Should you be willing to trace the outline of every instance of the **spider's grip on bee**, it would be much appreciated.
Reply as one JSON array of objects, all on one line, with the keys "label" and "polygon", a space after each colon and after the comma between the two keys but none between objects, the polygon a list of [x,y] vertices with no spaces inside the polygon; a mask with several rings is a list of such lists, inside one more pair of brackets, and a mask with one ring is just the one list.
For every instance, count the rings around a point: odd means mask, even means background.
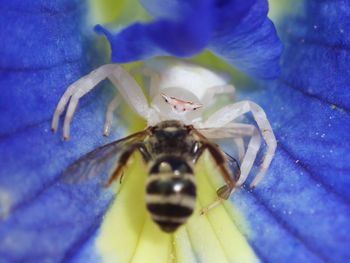
[{"label": "spider's grip on bee", "polygon": [[[146,120],[148,128],[125,138],[100,147],[84,156],[68,167],[63,176],[65,181],[72,183],[81,182],[97,176],[107,169],[111,171],[104,185],[108,187],[117,179],[121,177],[132,154],[139,150],[143,160],[148,166],[148,176],[146,188],[146,205],[154,221],[164,232],[173,232],[187,221],[194,210],[197,192],[194,171],[194,166],[205,151],[209,152],[226,184],[217,190],[217,199],[207,207],[202,209],[203,214],[229,198],[230,194],[245,182],[250,173],[262,143],[262,137],[267,146],[261,166],[251,185],[256,186],[263,178],[273,158],[277,143],[270,124],[263,109],[252,101],[242,101],[226,105],[204,119],[206,111],[218,103],[217,95],[233,96],[235,90],[222,75],[193,64],[182,62],[171,63],[156,60],[146,65],[150,84],[149,90],[151,102],[149,103],[141,88],[132,76],[121,65],[112,64],[104,65],[69,86],[57,105],[52,122],[52,130],[57,131],[59,123],[59,119],[67,106],[63,129],[64,139],[70,139],[70,125],[80,98],[93,89],[98,83],[107,78],[112,82],[119,93],[108,106],[104,128],[104,135],[110,135],[113,115],[119,104],[119,98],[123,98],[131,109]],[[240,162],[223,152],[216,143],[216,139],[229,139],[236,145]],[[256,124],[240,123],[240,117],[251,111]]]}]

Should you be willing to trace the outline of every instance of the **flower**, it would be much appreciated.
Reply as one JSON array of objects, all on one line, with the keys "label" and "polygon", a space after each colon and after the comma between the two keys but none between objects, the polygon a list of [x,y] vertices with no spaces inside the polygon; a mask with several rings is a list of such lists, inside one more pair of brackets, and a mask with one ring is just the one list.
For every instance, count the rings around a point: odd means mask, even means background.
[{"label": "flower", "polygon": [[32,3],[21,1],[7,2],[1,5],[0,31],[3,38],[0,62],[1,74],[0,78],[2,90],[0,98],[0,106],[2,113],[0,119],[0,171],[0,262],[25,262],[62,261],[80,257],[85,248],[91,259],[94,250],[87,248],[97,229],[110,201],[110,194],[99,191],[93,187],[73,190],[65,185],[58,183],[60,175],[67,165],[86,152],[113,139],[104,139],[95,126],[103,123],[104,106],[106,101],[96,93],[82,103],[83,113],[76,119],[85,118],[84,125],[78,120],[74,125],[74,137],[79,139],[64,144],[59,136],[54,136],[50,131],[49,123],[56,104],[64,89],[72,82],[95,67],[89,38],[82,33],[84,29],[81,18],[88,8],[82,1],[43,1]]},{"label": "flower", "polygon": [[[101,63],[96,58],[91,39],[81,18],[88,8],[81,1],[62,0],[27,3],[22,1],[7,2],[0,11],[0,31],[6,39],[0,51],[0,79],[2,90],[0,101],[2,112],[0,119],[0,239],[0,261],[7,262],[69,261],[94,262],[101,260],[95,247],[101,221],[112,200],[112,193],[103,191],[93,182],[83,186],[68,186],[59,182],[60,174],[68,164],[87,152],[120,136],[116,134],[106,139],[101,136],[108,90],[101,89],[83,99],[80,110],[73,123],[71,140],[68,144],[49,132],[50,119],[58,99],[69,84]],[[250,246],[261,261],[278,262],[318,262],[322,261],[343,262],[349,257],[349,219],[350,214],[347,172],[349,168],[349,156],[347,144],[349,140],[349,74],[347,62],[349,58],[349,36],[348,31],[349,4],[344,1],[332,0],[318,1],[310,0],[300,7],[298,14],[287,18],[280,30],[286,49],[282,62],[282,74],[279,80],[261,84],[257,89],[242,91],[239,97],[250,98],[263,106],[271,121],[279,141],[278,152],[266,178],[255,191],[239,191],[233,195],[232,200],[249,223],[251,232],[247,237]],[[245,69],[239,63],[235,66]]]},{"label": "flower", "polygon": [[112,62],[123,63],[161,55],[174,55],[178,57],[188,57],[197,54],[206,48],[246,73],[263,78],[273,78],[279,75],[279,62],[282,46],[277,36],[272,22],[267,18],[268,4],[266,0],[251,0],[243,1],[239,0],[219,1],[206,0],[180,1],[170,1],[142,0],[144,7],[157,19],[151,22],[144,23],[136,22],[125,28],[115,35],[100,25],[96,26],[96,31],[106,35],[111,45],[112,51]]}]

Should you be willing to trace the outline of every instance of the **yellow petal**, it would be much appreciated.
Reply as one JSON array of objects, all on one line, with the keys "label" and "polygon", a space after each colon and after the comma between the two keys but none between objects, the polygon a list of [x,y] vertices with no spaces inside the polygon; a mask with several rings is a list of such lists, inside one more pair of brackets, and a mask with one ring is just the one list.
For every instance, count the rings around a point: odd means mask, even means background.
[{"label": "yellow petal", "polygon": [[89,20],[91,24],[104,24],[113,23],[121,25],[127,25],[133,22],[138,21],[146,21],[150,20],[150,16],[145,10],[138,0],[118,0],[120,1],[112,0],[89,0],[90,14]]},{"label": "yellow petal", "polygon": [[[221,181],[211,159],[206,155],[200,160],[195,169],[198,188],[197,208],[194,214],[186,225],[181,227],[174,235],[163,233],[152,221],[145,205],[145,181],[147,174],[147,170],[138,154],[126,170],[121,186],[117,183],[117,196],[113,205],[104,218],[97,244],[97,248],[104,262],[116,262],[120,263],[129,262],[155,263],[160,262],[188,263],[197,262],[237,262],[242,263],[259,261],[243,235],[249,235],[248,229],[240,215],[229,201],[210,211],[205,215],[201,216],[199,210],[212,202],[216,197],[215,189],[219,186]],[[236,227],[242,225],[244,229]]]}]

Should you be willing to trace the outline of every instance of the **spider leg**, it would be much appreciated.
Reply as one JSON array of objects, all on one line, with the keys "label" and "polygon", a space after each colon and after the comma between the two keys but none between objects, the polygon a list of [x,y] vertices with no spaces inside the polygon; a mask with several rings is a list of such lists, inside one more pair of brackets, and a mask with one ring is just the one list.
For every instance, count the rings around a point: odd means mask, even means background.
[{"label": "spider leg", "polygon": [[241,137],[234,137],[233,139],[235,146],[236,144],[237,149],[240,162],[242,162],[242,161],[244,157],[245,152],[243,151],[245,151],[243,138]]},{"label": "spider leg", "polygon": [[149,82],[149,85],[147,85],[148,89],[148,94],[150,98],[153,98],[160,93],[159,87],[160,79],[160,74],[150,68],[145,65],[140,65],[132,68],[130,72],[131,72],[132,75],[141,75],[147,78]]},{"label": "spider leg", "polygon": [[[244,146],[243,144],[243,158],[240,157],[241,161],[240,170],[241,168],[241,174],[237,182],[237,186],[242,185],[246,180],[253,165],[261,145],[261,137],[258,131],[254,125],[241,123],[230,123],[225,126],[219,129],[219,128],[214,129],[204,130],[203,134],[205,134],[207,138],[233,138],[234,142],[243,143],[243,137],[249,136],[250,138],[247,148],[246,152],[244,154]],[[242,150],[238,149],[239,150],[239,154],[241,157],[241,152]]]},{"label": "spider leg", "polygon": [[90,91],[100,82],[106,78],[109,78],[116,88],[134,111],[148,120],[149,116],[149,108],[147,100],[140,87],[131,75],[119,65],[115,64],[107,64],[98,68],[82,78],[70,85],[60,100],[55,111],[52,122],[52,130],[56,132],[60,115],[62,114],[69,101],[69,103],[64,123],[63,133],[65,139],[69,139],[70,133],[70,124],[74,114],[80,98]]},{"label": "spider leg", "polygon": [[113,114],[115,110],[116,110],[120,103],[120,97],[116,96],[115,96],[111,102],[109,104],[106,113],[104,128],[104,134],[105,136],[109,136],[113,120]]},{"label": "spider leg", "polygon": [[149,112],[149,107],[148,102],[141,88],[133,77],[125,70],[119,65],[115,65],[116,67],[111,75],[107,76],[114,85],[115,85],[122,96],[133,110],[139,115],[143,117],[147,120]]},{"label": "spider leg", "polygon": [[[202,127],[206,127],[219,128],[224,126],[228,124],[238,117],[246,113],[251,112],[257,124],[262,136],[266,142],[267,148],[266,152],[263,158],[263,161],[258,172],[251,185],[251,187],[255,187],[262,179],[271,163],[277,146],[277,142],[269,122],[264,111],[260,106],[253,102],[249,101],[243,101],[228,105],[219,110],[209,117]],[[257,147],[258,143],[258,139],[254,137],[254,144],[250,147]]]},{"label": "spider leg", "polygon": [[245,182],[249,174],[256,159],[257,154],[261,146],[261,137],[257,129],[254,127],[253,135],[252,133],[248,144],[247,149],[241,164],[241,175],[238,181],[237,180],[237,185],[240,186]]},{"label": "spider leg", "polygon": [[[245,154],[245,149],[243,137],[245,135],[250,135],[251,133],[246,134],[242,134],[242,132],[239,132],[238,134],[234,132],[237,125],[236,123],[231,123],[221,128],[198,128],[199,131],[207,138],[215,139],[228,138],[232,138],[234,143],[237,148],[238,156],[240,161],[242,161]],[[204,127],[202,123],[199,123],[198,127]]]},{"label": "spider leg", "polygon": [[101,81],[106,78],[109,73],[110,75],[112,64],[102,65],[100,68],[94,70],[87,75],[84,76],[69,86],[59,101],[54,113],[51,126],[53,131],[56,131],[58,127],[59,117],[63,112],[68,102],[72,95],[76,93],[77,91],[83,87],[89,92],[96,85]]}]

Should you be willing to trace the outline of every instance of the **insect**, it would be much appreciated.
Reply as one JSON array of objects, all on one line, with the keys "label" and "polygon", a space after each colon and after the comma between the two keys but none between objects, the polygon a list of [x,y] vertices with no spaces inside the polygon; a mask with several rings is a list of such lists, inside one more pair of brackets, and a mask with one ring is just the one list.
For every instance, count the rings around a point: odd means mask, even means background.
[{"label": "insect", "polygon": [[[109,186],[118,178],[122,176],[123,170],[132,154],[138,151],[148,166],[148,177],[146,187],[146,204],[153,220],[164,232],[173,232],[180,226],[186,222],[194,210],[196,194],[195,176],[193,170],[194,166],[205,151],[209,152],[217,166],[225,182],[217,191],[218,198],[209,206],[201,211],[205,212],[228,198],[234,189],[240,186],[246,181],[261,145],[261,135],[264,139],[267,147],[259,170],[252,183],[254,187],[260,182],[271,162],[276,148],[276,140],[266,115],[260,106],[250,101],[242,101],[224,106],[204,120],[204,114],[218,99],[221,94],[234,94],[234,87],[228,84],[228,80],[219,74],[196,65],[178,61],[155,60],[144,68],[142,73],[149,78],[150,87],[149,92],[151,103],[149,104],[142,90],[132,76],[122,66],[115,64],[104,65],[70,85],[58,103],[52,122],[52,130],[57,131],[59,118],[68,104],[63,127],[64,139],[70,139],[70,124],[80,98],[91,90],[103,79],[109,78],[122,96],[134,111],[146,119],[148,124],[146,129],[96,149],[77,160],[65,171],[64,176],[68,182],[79,182],[98,175],[101,168],[113,158],[117,161],[105,185]],[[232,139],[239,151],[240,166],[236,160],[223,152],[214,141],[223,138]],[[119,104],[115,97],[108,106],[104,131],[105,135],[109,134],[112,123],[112,114]],[[257,125],[235,122],[241,116],[251,111]],[[246,147],[244,142],[245,137],[250,138]]]}]

